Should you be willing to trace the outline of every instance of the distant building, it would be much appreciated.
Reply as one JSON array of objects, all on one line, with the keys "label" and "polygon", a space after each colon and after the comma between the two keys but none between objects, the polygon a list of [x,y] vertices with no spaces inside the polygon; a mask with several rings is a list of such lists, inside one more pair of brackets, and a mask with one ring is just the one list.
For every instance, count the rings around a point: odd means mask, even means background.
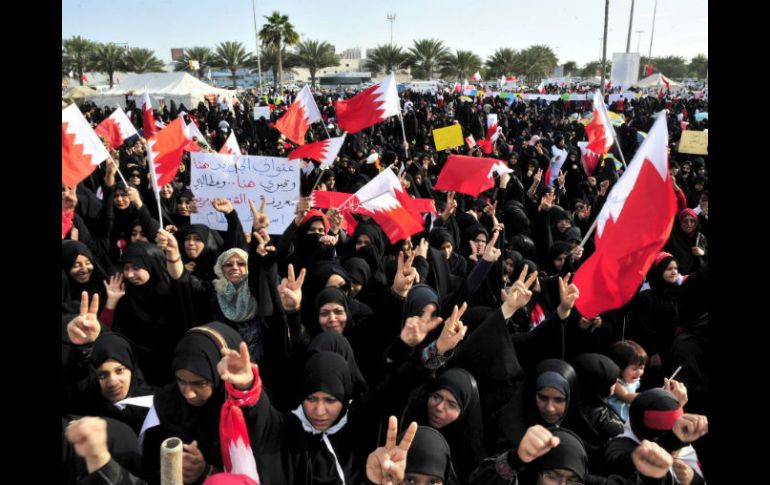
[{"label": "distant building", "polygon": [[362,55],[362,49],[358,47],[344,50],[339,56],[343,59],[361,59],[365,56]]}]

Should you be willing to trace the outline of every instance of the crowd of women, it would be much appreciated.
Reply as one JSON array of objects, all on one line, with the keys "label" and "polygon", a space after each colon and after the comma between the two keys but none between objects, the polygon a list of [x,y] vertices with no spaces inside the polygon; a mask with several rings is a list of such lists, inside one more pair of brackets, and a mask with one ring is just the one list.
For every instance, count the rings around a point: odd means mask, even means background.
[{"label": "crowd of women", "polygon": [[[62,483],[160,483],[160,445],[168,436],[182,439],[184,484],[253,483],[220,474],[230,463],[219,434],[223,405],[241,409],[261,484],[624,484],[703,483],[714,463],[709,454],[706,356],[708,320],[705,294],[708,277],[708,160],[676,151],[684,120],[692,130],[708,126],[691,118],[696,110],[708,110],[702,98],[644,97],[609,107],[627,119],[616,131],[626,160],[630,160],[657,112],[666,109],[671,143],[670,168],[679,207],[670,238],[654,262],[636,296],[622,308],[587,319],[574,308],[581,291],[570,277],[595,250],[592,241],[579,245],[621,174],[609,157],[592,174],[585,174],[577,142],[587,139],[580,117],[591,110],[590,102],[514,102],[494,96],[464,102],[457,93],[421,94],[402,92],[406,143],[396,117],[347,137],[334,165],[322,173],[316,166],[303,172],[295,219],[281,235],[272,233],[263,200],[250,201],[254,225],[244,229],[229,199],[215,199],[211,205],[227,219],[226,232],[189,222],[196,208],[187,153],[174,181],[161,188],[159,204],[149,182],[144,139],[130,140],[112,154],[127,182],[116,178],[117,166],[107,162],[76,187],[62,187]],[[371,218],[357,215],[354,230],[336,208],[323,211],[311,207],[310,189],[354,193],[381,170],[401,171],[402,186],[413,197],[434,199],[438,214],[425,217],[424,232],[393,242]],[[272,125],[284,108],[275,105],[271,119],[252,120],[249,100],[228,111],[215,104],[155,112],[165,122],[181,113],[207,135],[216,151],[233,129],[244,154],[283,156],[293,148]],[[434,191],[433,183],[452,152],[503,159],[513,171],[495,178],[495,186],[476,197]],[[432,145],[431,130],[457,122],[478,140],[484,139],[487,114],[496,113],[502,132],[489,154],[469,146],[437,152]],[[308,142],[341,134],[335,123],[334,92],[315,94],[325,122],[308,130]],[[544,183],[553,147],[570,154],[554,184]],[[86,105],[83,113],[94,124],[109,115],[109,109]],[[129,110],[138,127],[142,116]]]}]

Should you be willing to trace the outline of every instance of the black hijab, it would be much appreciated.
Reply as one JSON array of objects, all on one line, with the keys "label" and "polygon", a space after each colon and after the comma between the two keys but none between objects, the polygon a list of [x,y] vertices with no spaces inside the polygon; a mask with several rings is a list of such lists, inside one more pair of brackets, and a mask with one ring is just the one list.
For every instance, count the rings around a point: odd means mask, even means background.
[{"label": "black hijab", "polygon": [[[99,312],[103,308],[107,297],[103,281],[107,280],[107,275],[98,262],[89,248],[80,241],[64,240],[62,243],[62,266],[63,280],[69,289],[66,294],[63,287],[62,302],[62,312],[79,314],[81,295],[82,291],[88,292],[90,299],[95,293],[99,294]],[[70,271],[76,260],[79,255],[87,257],[93,266],[93,270],[87,283],[79,283],[71,276]]]},{"label": "black hijab", "polygon": [[417,284],[412,286],[407,295],[404,310],[405,312],[404,319],[414,316],[421,316],[426,305],[431,304],[437,305],[435,312],[440,311],[439,304],[439,299],[438,295],[434,289],[426,284]]},{"label": "black hijab", "polygon": [[151,321],[168,309],[164,305],[164,297],[171,296],[170,277],[166,269],[166,260],[164,252],[152,243],[142,241],[138,241],[129,245],[124,252],[121,260],[121,264],[131,264],[150,273],[149,281],[142,285],[134,285],[126,282],[125,304],[129,307],[134,317],[147,322]]},{"label": "black hijab", "polygon": [[98,369],[106,360],[113,359],[120,363],[130,370],[132,374],[127,398],[136,395],[144,395],[136,393],[137,387],[144,384],[140,369],[137,365],[135,356],[130,344],[126,338],[117,333],[101,333],[94,344],[93,350],[90,359],[94,367]]},{"label": "black hijab", "polygon": [[238,349],[242,340],[237,331],[220,322],[213,322],[202,326],[191,329],[180,339],[175,348],[172,363],[173,372],[184,369],[194,373],[211,382],[213,390],[212,396],[203,405],[198,407],[189,405],[181,393],[176,382],[164,386],[155,396],[154,405],[161,424],[173,436],[179,437],[186,443],[196,440],[207,462],[222,469],[222,463],[219,433],[219,419],[222,406],[226,399],[225,386],[219,375],[216,366],[221,358],[221,344],[217,338],[204,329],[212,330],[218,333],[230,349]]},{"label": "black hijab", "polygon": [[328,351],[336,353],[340,355],[346,360],[351,376],[353,384],[353,398],[362,399],[367,392],[368,386],[364,377],[356,361],[352,347],[345,337],[335,332],[322,332],[313,338],[310,343],[307,350],[309,356],[322,351]]},{"label": "black hijab", "polygon": [[350,257],[343,263],[343,267],[349,276],[351,281],[355,283],[360,284],[365,288],[371,276],[371,269],[365,260],[359,257]]},{"label": "black hijab", "polygon": [[668,391],[660,388],[655,388],[640,392],[632,402],[629,412],[630,427],[639,440],[649,440],[654,441],[673,428],[673,423],[681,412],[680,403],[674,395]]},{"label": "black hijab", "polygon": [[602,354],[594,353],[584,353],[575,358],[574,363],[574,367],[580,380],[578,388],[580,401],[581,405],[585,406],[600,407],[605,405],[610,393],[610,389],[620,376],[621,370],[609,357]]},{"label": "black hijab", "polygon": [[[201,224],[192,224],[180,229],[175,235],[179,246],[181,255],[184,263],[195,262],[195,267],[192,274],[202,281],[209,282],[213,281],[216,277],[213,269],[220,251],[220,243],[217,239],[217,232],[211,231],[208,226]],[[190,258],[187,254],[184,248],[185,239],[191,234],[197,234],[205,246],[200,254],[194,259]]]},{"label": "black hijab", "polygon": [[525,468],[519,476],[521,485],[536,484],[538,474],[544,471],[558,469],[566,469],[575,473],[581,482],[585,481],[588,470],[588,456],[582,442],[578,436],[570,430],[560,427],[548,427],[549,431],[560,440],[559,445],[530,463]]},{"label": "black hijab", "polygon": [[322,306],[328,303],[335,303],[340,305],[344,308],[347,318],[346,323],[343,329],[343,334],[355,325],[354,319],[348,303],[348,297],[342,290],[336,287],[330,286],[322,289],[318,294],[315,301],[315,309],[314,318],[310,326],[318,331],[322,331],[318,323],[319,313]]},{"label": "black hijab", "polygon": [[310,355],[306,362],[304,368],[302,387],[302,396],[306,397],[316,392],[324,392],[336,398],[343,404],[343,408],[333,425],[343,418],[348,408],[349,402],[353,395],[354,386],[350,368],[345,358],[337,352],[320,350]]},{"label": "black hijab", "polygon": [[[417,430],[407,455],[407,462],[405,471],[407,474],[416,473],[442,479],[445,485],[455,485],[459,483],[452,462],[450,446],[439,431],[427,426],[418,426]],[[399,435],[399,441],[402,439],[404,432]]]}]

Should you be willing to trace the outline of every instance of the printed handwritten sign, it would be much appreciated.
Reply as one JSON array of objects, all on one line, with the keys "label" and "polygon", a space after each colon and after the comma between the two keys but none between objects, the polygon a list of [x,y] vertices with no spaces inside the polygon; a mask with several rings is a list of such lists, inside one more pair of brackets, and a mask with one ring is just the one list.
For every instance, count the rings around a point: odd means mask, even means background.
[{"label": "printed handwritten sign", "polygon": [[678,148],[679,153],[684,153],[702,155],[708,155],[708,133],[703,131],[696,131],[688,130],[686,131],[682,131],[681,137]]},{"label": "printed handwritten sign", "polygon": [[263,116],[266,120],[270,120],[270,106],[255,106],[253,109],[253,120],[259,120]]},{"label": "printed handwritten sign", "polygon": [[269,228],[269,234],[282,234],[294,217],[295,205],[300,196],[300,160],[289,160],[285,158],[256,156],[226,155],[214,153],[195,152],[191,154],[191,185],[198,211],[191,216],[191,223],[205,224],[215,230],[227,230],[227,222],[223,214],[215,210],[211,203],[214,198],[229,198],[246,232],[251,229],[253,219],[248,202],[250,198],[259,208],[261,196],[265,196],[267,204],[266,210],[271,222]]}]

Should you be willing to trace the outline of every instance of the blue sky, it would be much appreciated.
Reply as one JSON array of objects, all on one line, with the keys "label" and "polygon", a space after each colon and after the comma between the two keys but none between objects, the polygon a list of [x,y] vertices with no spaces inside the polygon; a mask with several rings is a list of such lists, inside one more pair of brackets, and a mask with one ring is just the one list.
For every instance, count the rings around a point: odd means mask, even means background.
[{"label": "blue sky", "polygon": [[[581,65],[600,58],[605,2],[601,0],[524,0],[485,0],[477,2],[466,0],[393,0],[380,2],[339,0],[312,1],[298,0],[255,0],[258,29],[274,9],[288,15],[301,37],[329,41],[340,51],[354,47],[372,48],[390,41],[390,24],[386,18],[389,13],[396,13],[393,29],[394,44],[407,47],[416,39],[430,37],[441,39],[449,48],[471,50],[485,58],[501,47],[520,49],[536,44],[544,44],[554,48],[560,63],[572,60]],[[132,47],[152,48],[162,61],[170,62],[170,49],[175,47],[212,46],[222,41],[240,41],[252,52],[256,45],[251,0],[133,0],[129,3],[100,0],[62,0],[62,38],[78,35],[94,41],[127,44]],[[708,4],[706,0],[658,0],[652,51],[652,56],[679,55],[689,59],[700,53],[708,55]],[[607,56],[611,59],[613,52],[625,52],[631,0],[611,0],[610,7]],[[638,41],[643,56],[649,52],[654,0],[636,0],[630,50],[636,52]]]}]

